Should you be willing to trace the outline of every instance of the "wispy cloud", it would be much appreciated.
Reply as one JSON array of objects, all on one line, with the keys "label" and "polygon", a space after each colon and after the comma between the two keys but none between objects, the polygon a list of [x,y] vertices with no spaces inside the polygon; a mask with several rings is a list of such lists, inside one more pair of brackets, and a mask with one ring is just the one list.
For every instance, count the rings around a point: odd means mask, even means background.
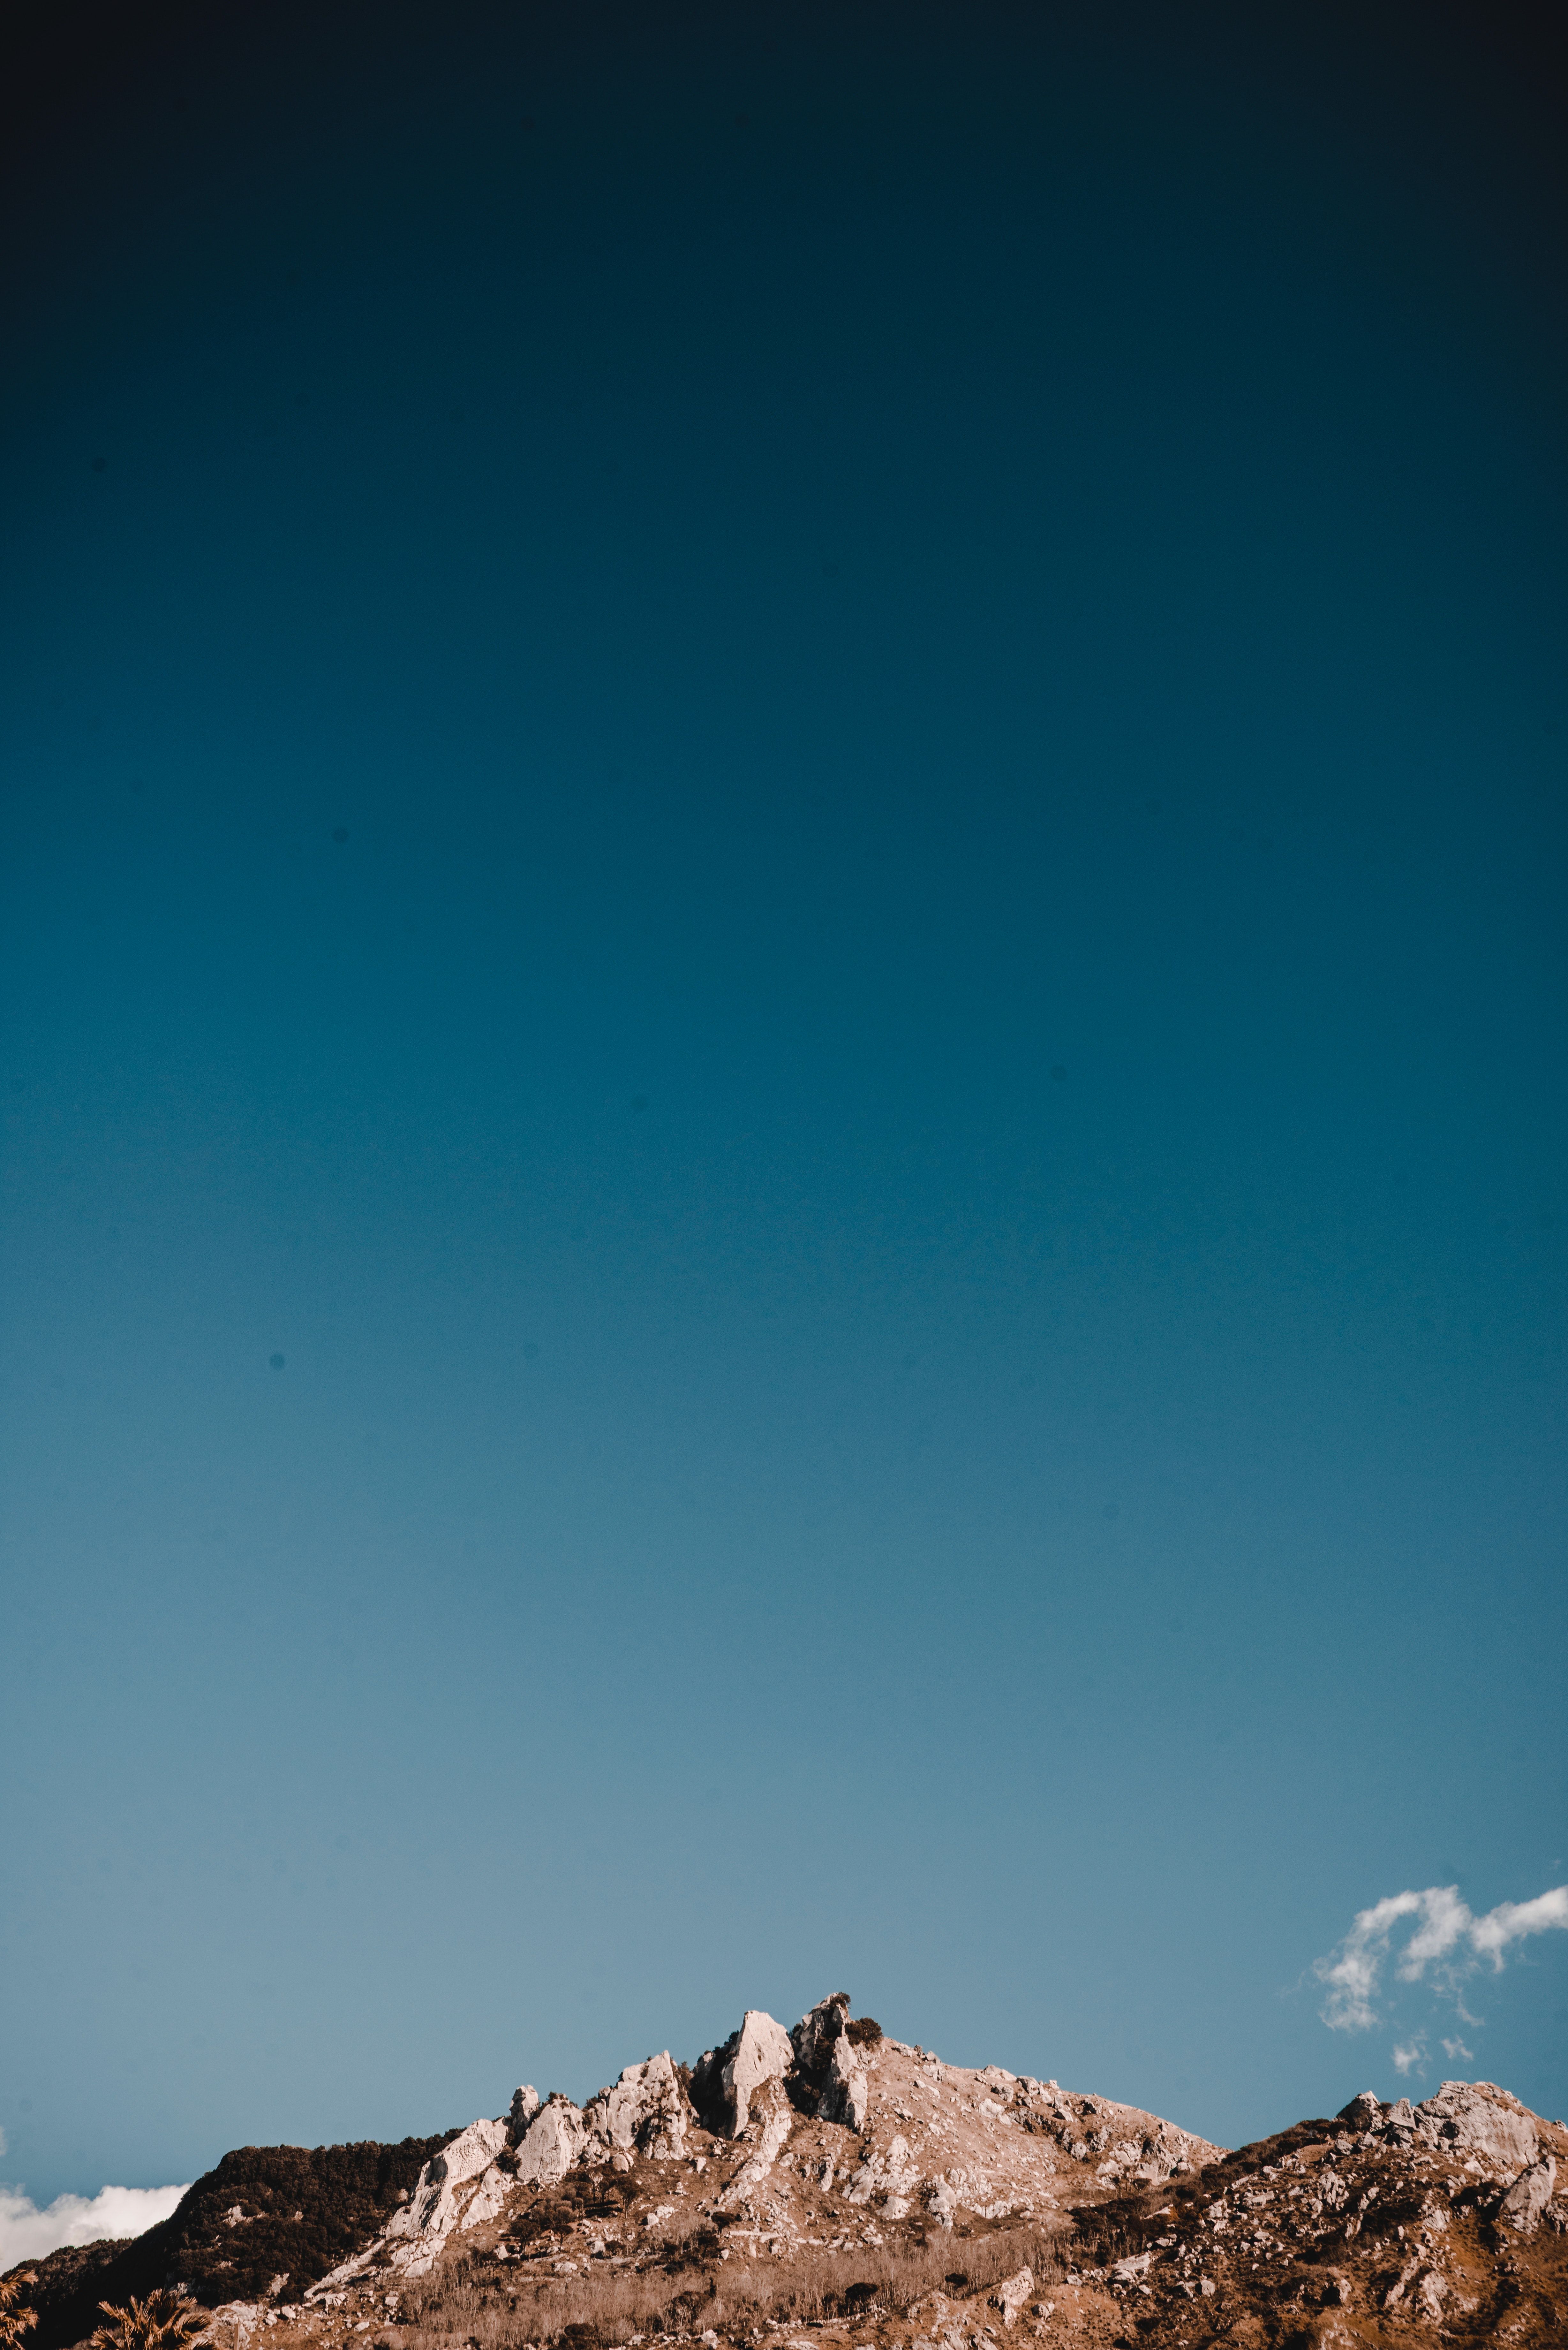
[{"label": "wispy cloud", "polygon": [[1459,2037],[1443,2039],[1441,2044],[1449,2062],[1460,2061],[1474,2062],[1474,2053]]},{"label": "wispy cloud", "polygon": [[[1389,1896],[1357,1914],[1350,1930],[1333,1952],[1317,1961],[1314,1971],[1328,1989],[1322,2019],[1334,2030],[1361,2030],[1378,2021],[1376,2003],[1382,1973],[1396,1930],[1407,1920],[1414,1923],[1395,1970],[1399,1981],[1420,1981],[1431,1967],[1451,1990],[1486,1957],[1499,1971],[1509,1944],[1555,1927],[1568,1929],[1568,1884],[1521,1903],[1505,1902],[1480,1917],[1471,1912],[1455,1887],[1434,1887]],[[1396,2052],[1396,2062],[1407,2071],[1416,2060],[1408,2048]]]},{"label": "wispy cloud", "polygon": [[0,2185],[0,2274],[21,2261],[40,2259],[63,2245],[83,2244],[102,2239],[132,2237],[171,2215],[187,2189],[183,2186],[140,2189],[109,2185],[90,2198],[66,2193],[41,2209],[18,2188]]},{"label": "wispy cloud", "polygon": [[1424,2069],[1425,2046],[1421,2041],[1417,2040],[1408,2043],[1395,2045],[1392,2052],[1393,2061],[1398,2072],[1403,2075],[1412,2071]]}]

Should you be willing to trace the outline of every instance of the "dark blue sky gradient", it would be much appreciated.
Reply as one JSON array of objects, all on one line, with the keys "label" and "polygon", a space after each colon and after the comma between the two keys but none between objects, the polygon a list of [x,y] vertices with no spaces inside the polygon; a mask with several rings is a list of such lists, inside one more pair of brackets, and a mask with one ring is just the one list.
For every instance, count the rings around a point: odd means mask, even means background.
[{"label": "dark blue sky gradient", "polygon": [[5,1914],[0,1918],[2,2172],[39,2197],[192,2175],[225,2146],[428,2130],[501,2109],[520,2079],[580,2095],[667,2043],[691,2056],[757,2003],[788,2020],[840,1982],[894,2033],[1147,2105],[1233,2141],[1396,2083],[1395,2032],[1426,2029],[1426,2084],[1471,2071],[1568,2106],[1568,1937],[1530,1944],[1466,1996],[1486,2017],[1457,2068],[1427,1992],[1350,2044],[1319,2022],[1310,1968],[1382,1894],[1457,1879],[1472,1906],[1525,1898],[1567,1877],[1563,1513],[1564,373],[1559,65],[1523,18],[1423,9],[242,8],[84,14],[28,55],[7,194],[3,613]]}]

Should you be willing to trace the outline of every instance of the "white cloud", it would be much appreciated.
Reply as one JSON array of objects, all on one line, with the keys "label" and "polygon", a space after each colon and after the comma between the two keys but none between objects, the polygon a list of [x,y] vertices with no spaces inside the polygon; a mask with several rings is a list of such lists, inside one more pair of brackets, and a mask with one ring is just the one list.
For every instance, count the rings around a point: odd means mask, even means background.
[{"label": "white cloud", "polygon": [[1474,2053],[1460,2038],[1443,2038],[1441,2044],[1449,2062],[1459,2061],[1474,2062]]},{"label": "white cloud", "polygon": [[107,2186],[92,2198],[64,2194],[45,2208],[38,2207],[20,2189],[0,2185],[0,2274],[21,2261],[40,2259],[64,2244],[83,2244],[101,2239],[132,2237],[171,2215],[187,2189],[183,2185],[148,2189]]},{"label": "white cloud", "polygon": [[1424,2047],[1419,2040],[1407,2044],[1396,2044],[1392,2051],[1393,2061],[1400,2074],[1407,2074],[1413,2070],[1422,2069]]},{"label": "white cloud", "polygon": [[[1375,2002],[1393,1930],[1407,1918],[1417,1921],[1398,1961],[1397,1974],[1405,1981],[1422,1981],[1428,1966],[1437,1961],[1450,1988],[1485,1955],[1501,1971],[1505,1948],[1521,1938],[1556,1927],[1568,1929],[1568,1885],[1553,1888],[1524,1903],[1504,1903],[1477,1918],[1451,1885],[1390,1895],[1356,1916],[1351,1929],[1333,1953],[1316,1962],[1315,1973],[1329,1987],[1322,2018],[1332,2029],[1366,2029],[1378,2019]],[[1449,1955],[1463,1950],[1457,1963]]]},{"label": "white cloud", "polygon": [[1568,1929],[1568,1885],[1563,1885],[1521,1904],[1503,1903],[1469,1925],[1469,1932],[1476,1950],[1492,1956],[1497,1969],[1501,1969],[1501,1952],[1509,1942],[1553,1927]]}]

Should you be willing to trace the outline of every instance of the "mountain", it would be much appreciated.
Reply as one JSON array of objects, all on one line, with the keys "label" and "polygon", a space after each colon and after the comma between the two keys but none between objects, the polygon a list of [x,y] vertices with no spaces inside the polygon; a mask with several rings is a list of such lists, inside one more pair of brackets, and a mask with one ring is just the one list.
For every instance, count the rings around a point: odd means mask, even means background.
[{"label": "mountain", "polygon": [[33,2350],[67,2350],[91,2328],[97,2301],[178,2285],[210,2310],[213,2349],[506,2350],[506,2345],[741,2345],[788,2350],[992,2350],[1005,2342],[1083,2350],[1227,2344],[1240,2350],[1353,2350],[1456,2342],[1542,2350],[1568,2344],[1568,2209],[1555,2189],[1568,2135],[1491,2085],[1450,2083],[1418,2106],[1360,2095],[1341,2112],[1230,2152],[1143,2111],[992,2066],[966,2070],[888,2036],[839,1994],[819,2002],[791,2033],[759,2011],[689,2068],[662,2053],[632,2065],[584,2106],[520,2088],[504,2115],[401,2146],[240,2149],[195,2183],[171,2220],[132,2242],[58,2252],[39,2266]]}]

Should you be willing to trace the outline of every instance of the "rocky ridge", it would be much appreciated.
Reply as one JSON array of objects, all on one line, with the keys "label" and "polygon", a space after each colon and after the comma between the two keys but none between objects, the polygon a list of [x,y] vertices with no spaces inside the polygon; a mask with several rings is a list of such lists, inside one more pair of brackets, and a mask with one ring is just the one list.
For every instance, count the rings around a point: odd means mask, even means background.
[{"label": "rocky ridge", "polygon": [[[1231,2153],[1143,2111],[994,2066],[964,2069],[884,2034],[836,1993],[788,2031],[758,2010],[688,2070],[664,2052],[634,2064],[583,2106],[520,2087],[502,2117],[483,2117],[432,2146],[412,2185],[389,2195],[383,2220],[324,2273],[279,2271],[257,2298],[221,2301],[211,2278],[193,2288],[213,2308],[206,2340],[217,2350],[505,2350],[513,2345],[763,2344],[794,2350],[993,2350],[1003,2339],[1079,2345],[1230,2344],[1252,2350],[1469,2341],[1536,2346],[1568,2342],[1568,2210],[1557,2190],[1568,2135],[1491,2085],[1450,2083],[1419,2105],[1358,2096],[1339,2115]],[[222,2223],[240,2231],[260,2219],[241,2199]],[[45,2325],[38,2350],[70,2338]]]}]

